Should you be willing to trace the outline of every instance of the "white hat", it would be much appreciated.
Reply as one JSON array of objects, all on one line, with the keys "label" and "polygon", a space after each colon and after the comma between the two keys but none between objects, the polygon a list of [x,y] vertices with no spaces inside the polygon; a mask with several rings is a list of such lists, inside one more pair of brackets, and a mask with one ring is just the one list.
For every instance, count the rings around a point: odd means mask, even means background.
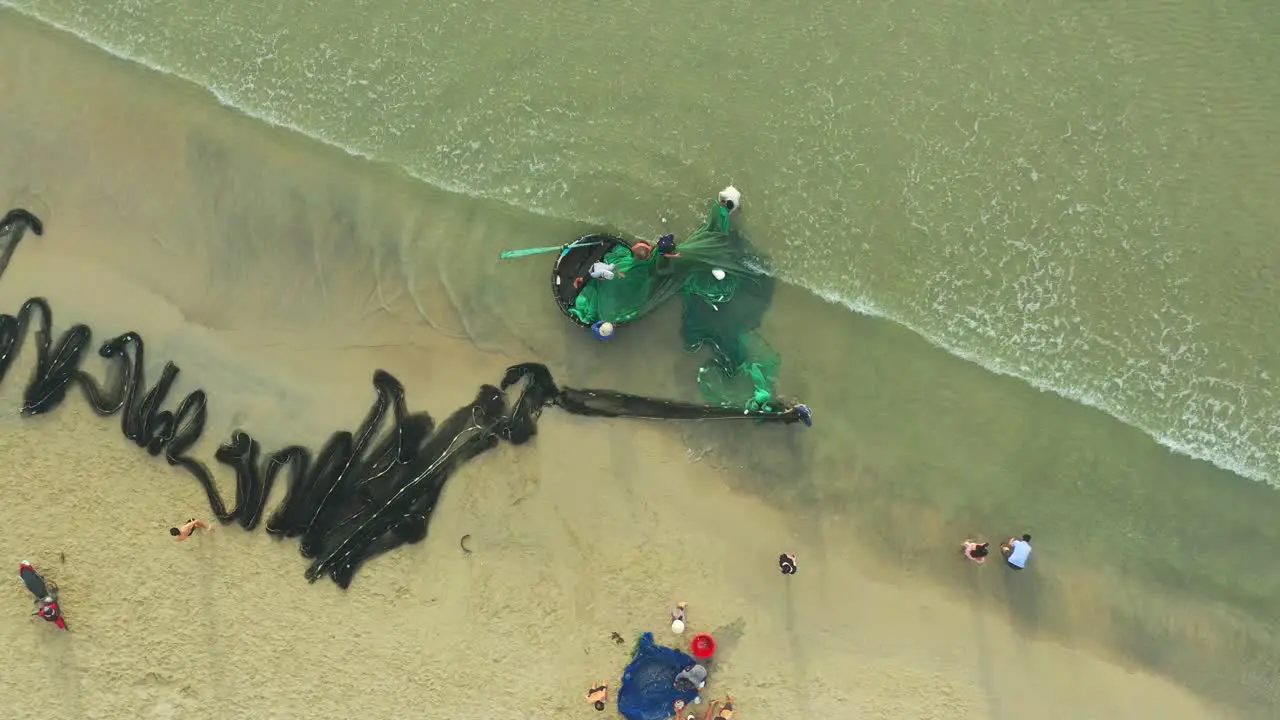
[{"label": "white hat", "polygon": [[610,322],[606,321],[600,325],[599,330],[599,334],[603,337],[609,337],[613,334],[614,330],[614,325]]},{"label": "white hat", "polygon": [[685,629],[685,622],[679,619],[675,619],[677,620],[673,620],[671,627],[672,631],[676,634],[682,634]]},{"label": "white hat", "polygon": [[721,190],[717,198],[723,203],[727,203],[731,213],[741,206],[741,192],[731,185]]},{"label": "white hat", "polygon": [[717,268],[711,270],[711,273],[716,280],[725,280],[726,274],[724,270]]}]

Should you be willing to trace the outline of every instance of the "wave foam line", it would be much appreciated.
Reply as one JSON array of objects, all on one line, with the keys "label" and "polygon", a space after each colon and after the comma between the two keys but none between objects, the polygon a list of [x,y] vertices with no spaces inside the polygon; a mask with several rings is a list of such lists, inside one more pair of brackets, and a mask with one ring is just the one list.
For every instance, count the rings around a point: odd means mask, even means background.
[{"label": "wave foam line", "polygon": [[802,288],[825,301],[859,314],[888,321],[905,328],[950,355],[975,364],[992,373],[1017,379],[1042,392],[1047,392],[1105,413],[1124,424],[1142,431],[1161,445],[1178,454],[1210,463],[1217,467],[1245,478],[1280,489],[1280,484],[1263,469],[1228,454],[1211,452],[1202,447],[1183,442],[1148,425],[1100,395],[1058,385],[1044,379],[1020,373],[1008,363],[997,358],[985,356],[957,346],[935,336],[910,322],[894,316],[868,299],[852,299],[831,288],[816,287],[794,278],[778,277],[783,281]]},{"label": "wave foam line", "polygon": [[235,98],[199,80],[189,77],[150,58],[137,55],[91,32],[71,27],[29,9],[16,7],[8,0],[0,0],[0,7],[65,33],[114,57],[196,86],[207,92],[222,106],[271,126],[289,131],[339,150],[353,157],[372,162],[394,165],[414,179],[450,193],[471,198],[498,202],[539,216],[593,224],[606,224],[602,218],[566,216],[537,205],[518,204],[503,196],[424,173],[326,136],[312,129],[304,128],[270,113],[241,103]]},{"label": "wave foam line", "polygon": [[[1140,430],[1168,449],[1191,458],[1206,461],[1226,471],[1279,488],[1280,484],[1272,479],[1265,471],[1228,455],[1209,452],[1180,441],[1150,427],[1100,396],[1052,384],[1046,380],[1020,374],[1009,364],[996,358],[982,356],[935,337],[914,324],[892,315],[869,300],[848,298],[832,288],[815,287],[797,279],[778,274],[777,279],[804,289],[825,301],[856,313],[889,321],[907,329],[941,350],[999,375],[1016,378],[1043,392],[1050,392],[1063,398],[1101,411],[1125,424]],[[183,75],[148,58],[137,56],[92,33],[69,27],[33,11],[17,8],[5,0],[0,0],[0,6],[68,34],[118,58],[143,66],[150,70],[194,84],[210,93],[223,106],[272,126],[294,132],[340,150],[351,156],[374,162],[387,162],[369,153],[344,144],[264,112],[239,104],[231,97],[215,88]],[[540,216],[596,224],[608,224],[602,218],[564,217],[541,207],[517,204],[505,197],[419,172],[391,162],[415,179],[454,194],[499,202]]]}]

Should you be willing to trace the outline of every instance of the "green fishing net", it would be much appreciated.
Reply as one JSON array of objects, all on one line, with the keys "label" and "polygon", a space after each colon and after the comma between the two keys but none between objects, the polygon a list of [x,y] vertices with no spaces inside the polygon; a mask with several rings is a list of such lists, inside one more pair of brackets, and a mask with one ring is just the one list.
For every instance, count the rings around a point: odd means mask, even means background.
[{"label": "green fishing net", "polygon": [[591,279],[586,283],[569,312],[578,319],[588,324],[601,320],[617,323],[629,322],[646,314],[669,296],[655,297],[656,290],[662,285],[658,280],[656,255],[647,260],[637,260],[626,247],[615,247],[606,254],[601,261],[614,265],[616,276],[613,280]]},{"label": "green fishing net", "polygon": [[773,392],[780,367],[780,357],[756,331],[772,299],[774,280],[765,273],[764,261],[730,225],[728,210],[716,203],[704,225],[677,245],[675,257],[660,258],[656,251],[649,260],[637,260],[627,248],[617,247],[605,255],[604,262],[613,264],[618,275],[614,280],[588,280],[569,312],[587,325],[602,320],[620,324],[639,319],[678,292],[683,297],[682,335],[686,351],[710,350],[711,358],[700,367],[697,378],[700,391],[707,403],[747,410],[781,410]]}]

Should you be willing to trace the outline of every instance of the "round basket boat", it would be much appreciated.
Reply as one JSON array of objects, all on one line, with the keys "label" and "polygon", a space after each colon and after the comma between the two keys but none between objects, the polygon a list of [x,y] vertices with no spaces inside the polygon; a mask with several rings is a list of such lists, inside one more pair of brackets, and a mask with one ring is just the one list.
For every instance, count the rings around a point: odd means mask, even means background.
[{"label": "round basket boat", "polygon": [[[573,323],[584,328],[590,328],[589,324],[580,320],[570,312],[581,290],[575,286],[575,279],[588,277],[589,271],[593,264],[602,260],[607,253],[619,246],[630,248],[630,243],[615,236],[604,234],[590,234],[581,237],[563,246],[556,259],[551,278],[552,293],[557,305],[563,314]],[[625,325],[627,322],[615,322],[615,326]]]}]

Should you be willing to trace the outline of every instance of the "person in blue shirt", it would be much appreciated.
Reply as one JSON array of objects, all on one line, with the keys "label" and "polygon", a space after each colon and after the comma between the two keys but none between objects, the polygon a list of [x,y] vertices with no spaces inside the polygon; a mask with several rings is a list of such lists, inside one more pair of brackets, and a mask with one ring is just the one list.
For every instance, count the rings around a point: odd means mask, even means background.
[{"label": "person in blue shirt", "polygon": [[1025,568],[1027,562],[1032,552],[1031,539],[1030,534],[1023,534],[1021,538],[1011,538],[1001,546],[1002,553],[1006,558],[1008,564],[1011,568],[1020,570]]},{"label": "person in blue shirt", "polygon": [[591,327],[592,334],[597,340],[604,341],[611,339],[615,331],[615,327],[611,322],[605,321],[597,321]]}]

